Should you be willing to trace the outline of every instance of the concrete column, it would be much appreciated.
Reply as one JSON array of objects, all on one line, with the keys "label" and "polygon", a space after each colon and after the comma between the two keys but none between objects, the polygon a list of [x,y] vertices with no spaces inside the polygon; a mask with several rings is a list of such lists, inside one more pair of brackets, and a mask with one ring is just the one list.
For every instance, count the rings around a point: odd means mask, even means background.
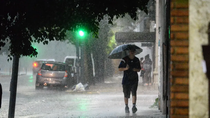
[{"label": "concrete column", "polygon": [[157,85],[159,80],[158,75],[158,45],[159,37],[158,39],[159,35],[159,19],[158,21],[159,15],[159,0],[156,0],[156,33],[155,48],[155,58],[154,62],[155,66],[153,74],[154,82],[155,85]]},{"label": "concrete column", "polygon": [[[210,2],[209,0],[189,0],[189,66],[189,79],[187,82],[189,81],[189,118],[209,118],[208,100],[208,96],[210,93],[208,90],[208,79],[203,68],[206,66],[202,64],[204,59],[203,54],[202,45],[209,45],[208,34],[208,24],[210,21],[210,14],[209,10]],[[186,5],[188,5],[187,2]]]}]

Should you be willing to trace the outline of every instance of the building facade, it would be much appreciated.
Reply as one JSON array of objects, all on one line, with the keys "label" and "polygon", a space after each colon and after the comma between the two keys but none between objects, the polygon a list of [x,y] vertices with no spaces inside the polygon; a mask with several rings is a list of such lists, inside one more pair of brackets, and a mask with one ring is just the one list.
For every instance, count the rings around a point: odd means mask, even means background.
[{"label": "building facade", "polygon": [[208,42],[208,24],[210,21],[210,10],[209,8],[210,4],[210,0],[171,0],[170,11],[170,44],[171,48],[170,59],[170,93],[170,118],[209,118],[209,105],[208,98],[209,94],[208,87],[208,80],[204,70],[206,66],[204,64],[202,65],[203,60],[203,56],[202,45],[206,45],[210,42]]}]

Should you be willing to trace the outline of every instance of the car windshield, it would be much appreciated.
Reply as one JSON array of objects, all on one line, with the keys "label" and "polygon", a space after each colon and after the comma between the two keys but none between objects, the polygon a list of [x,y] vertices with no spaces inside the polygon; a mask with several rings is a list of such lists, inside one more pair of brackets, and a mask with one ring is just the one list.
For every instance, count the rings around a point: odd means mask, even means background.
[{"label": "car windshield", "polygon": [[42,65],[41,69],[43,70],[56,71],[65,71],[65,65],[59,64],[46,63]]}]

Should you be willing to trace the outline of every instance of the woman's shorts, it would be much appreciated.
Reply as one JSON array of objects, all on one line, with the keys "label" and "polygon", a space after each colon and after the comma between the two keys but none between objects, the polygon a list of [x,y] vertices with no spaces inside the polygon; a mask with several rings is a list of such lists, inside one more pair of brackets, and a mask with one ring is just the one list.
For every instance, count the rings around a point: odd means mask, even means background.
[{"label": "woman's shorts", "polygon": [[130,94],[132,91],[132,96],[136,96],[137,89],[138,87],[138,83],[133,84],[123,85],[123,89],[124,97],[126,98],[130,98]]}]

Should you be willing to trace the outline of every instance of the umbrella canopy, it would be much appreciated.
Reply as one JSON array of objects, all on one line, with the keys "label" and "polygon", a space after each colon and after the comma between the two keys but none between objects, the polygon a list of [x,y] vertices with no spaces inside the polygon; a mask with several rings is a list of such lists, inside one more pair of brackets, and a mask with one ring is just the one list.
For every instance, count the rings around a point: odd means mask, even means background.
[{"label": "umbrella canopy", "polygon": [[109,54],[108,58],[113,59],[120,59],[124,57],[129,55],[129,50],[131,49],[135,49],[136,51],[135,55],[136,53],[136,55],[142,52],[143,50],[139,47],[133,44],[125,44],[117,46],[114,50],[113,48],[112,52]]}]

